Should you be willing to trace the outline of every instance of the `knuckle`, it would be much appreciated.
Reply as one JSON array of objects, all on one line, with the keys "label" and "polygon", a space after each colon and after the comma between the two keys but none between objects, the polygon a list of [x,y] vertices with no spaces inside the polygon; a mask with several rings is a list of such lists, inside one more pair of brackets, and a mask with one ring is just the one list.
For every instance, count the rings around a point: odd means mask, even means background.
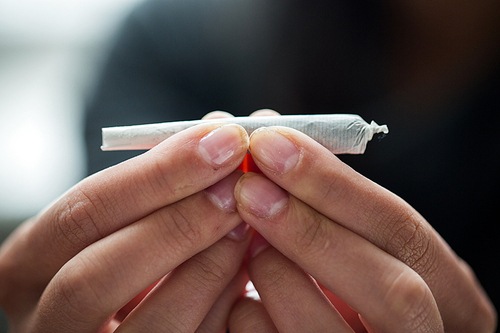
[{"label": "knuckle", "polygon": [[330,237],[326,236],[327,235],[324,222],[324,217],[319,213],[315,211],[309,211],[308,216],[304,216],[299,220],[305,221],[301,232],[296,235],[295,242],[295,251],[302,256],[313,258],[315,258],[326,250],[331,251],[332,244]]},{"label": "knuckle", "polygon": [[68,308],[72,310],[77,314],[80,310],[80,306],[83,298],[79,295],[86,294],[88,293],[82,288],[82,284],[77,283],[72,279],[67,278],[62,278],[57,281],[57,288],[58,292],[53,296],[55,303],[64,304],[65,308]]},{"label": "knuckle", "polygon": [[175,249],[182,251],[197,246],[200,236],[200,231],[196,228],[195,223],[191,217],[186,213],[190,211],[178,203],[177,204],[171,205],[164,209],[157,217],[161,220],[159,224],[165,228],[164,232],[159,232],[163,237],[160,242]]},{"label": "knuckle", "polygon": [[[190,173],[190,169],[180,169],[175,167],[175,165],[168,164],[171,159],[157,158],[150,162],[148,172],[142,172],[143,176],[142,178],[138,178],[139,182],[136,187],[137,191],[141,191],[140,195],[154,201],[159,197],[166,198],[167,201],[171,202],[178,198],[185,196],[186,193],[191,192],[196,183],[193,179],[193,175]],[[165,154],[165,152],[157,151],[156,154],[161,155]],[[190,181],[179,181],[183,179],[190,179]]]},{"label": "knuckle", "polygon": [[87,246],[102,236],[98,221],[100,218],[100,213],[99,206],[101,206],[97,199],[93,199],[82,190],[80,188],[70,200],[68,199],[59,211],[54,223],[54,227],[56,230],[56,235],[60,236],[68,241],[68,247],[75,246],[79,248]]},{"label": "knuckle", "polygon": [[289,286],[287,283],[287,277],[290,273],[290,269],[289,265],[285,262],[281,260],[273,260],[260,271],[257,276],[258,280],[256,282],[258,287],[262,288],[265,292],[269,299],[272,299],[278,302],[283,298],[283,293]]},{"label": "knuckle", "polygon": [[323,205],[330,205],[333,200],[338,200],[344,197],[347,193],[345,184],[340,180],[344,180],[343,176],[343,165],[339,165],[340,171],[335,168],[335,172],[331,170],[324,170],[328,173],[321,179],[322,183],[317,186],[314,194],[312,200],[317,201],[319,197],[319,202]]},{"label": "knuckle", "polygon": [[106,310],[98,291],[88,279],[85,279],[82,270],[86,270],[84,266],[68,274],[59,274],[50,287],[50,293],[43,296],[48,296],[51,307],[56,311],[63,309],[75,321],[86,320],[87,316],[102,316],[102,313]]},{"label": "knuckle", "polygon": [[398,214],[396,218],[392,217],[395,222],[388,224],[392,226],[390,230],[388,239],[384,247],[386,251],[403,262],[422,276],[426,276],[436,269],[437,254],[437,250],[432,238],[431,231],[419,218],[415,218],[415,213],[411,211]]},{"label": "knuckle", "polygon": [[208,291],[218,290],[222,288],[224,284],[225,278],[228,274],[226,268],[218,262],[209,256],[201,253],[200,254],[192,258],[196,268],[193,272],[193,276],[195,280],[197,285]]},{"label": "knuckle", "polygon": [[[140,184],[137,188],[144,189],[151,189],[153,190],[151,194],[154,196],[161,196],[169,198],[175,196],[177,190],[174,184],[177,184],[177,177],[172,177],[175,181],[173,185],[171,182],[171,177],[164,176],[167,174],[166,170],[169,170],[163,164],[161,160],[156,159],[152,162],[151,167],[153,172],[144,173],[144,177],[143,181],[144,185]],[[148,191],[144,191],[144,195],[150,192]]]},{"label": "knuckle", "polygon": [[386,293],[385,302],[391,314],[391,318],[397,323],[404,323],[405,327],[404,331],[413,332],[429,332],[435,330],[436,322],[434,317],[437,306],[429,289],[423,280],[416,274],[412,271],[405,271],[398,276],[392,281]]}]

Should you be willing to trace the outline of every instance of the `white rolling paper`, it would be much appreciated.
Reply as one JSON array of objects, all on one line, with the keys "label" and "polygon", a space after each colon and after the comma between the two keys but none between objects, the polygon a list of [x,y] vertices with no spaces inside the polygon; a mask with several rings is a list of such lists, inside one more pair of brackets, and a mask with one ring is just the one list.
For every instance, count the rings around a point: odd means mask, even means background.
[{"label": "white rolling paper", "polygon": [[149,149],[176,133],[193,126],[204,123],[232,123],[242,125],[250,135],[256,129],[261,127],[280,126],[291,127],[304,133],[318,142],[335,154],[363,154],[367,144],[372,138],[375,133],[388,133],[388,127],[384,125],[378,125],[373,121],[369,124],[358,115],[346,114],[332,114],[330,115],[290,115],[266,117],[241,117],[175,122],[102,128],[103,143],[101,149],[105,151],[116,150],[136,150]]}]

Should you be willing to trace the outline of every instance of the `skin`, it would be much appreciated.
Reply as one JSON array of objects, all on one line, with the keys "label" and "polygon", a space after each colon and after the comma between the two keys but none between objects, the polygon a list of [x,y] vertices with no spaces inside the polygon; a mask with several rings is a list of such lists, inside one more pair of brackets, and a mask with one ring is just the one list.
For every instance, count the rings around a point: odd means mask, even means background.
[{"label": "skin", "polygon": [[[251,238],[248,229],[237,212],[233,195],[234,187],[242,172],[235,171],[248,150],[248,135],[239,125],[201,125],[175,135],[153,149],[135,158],[91,176],[75,186],[44,211],[21,226],[0,248],[0,303],[8,318],[12,332],[110,332],[114,331],[177,332],[195,331],[199,327],[206,331],[215,332],[225,326],[230,307],[222,307],[220,303],[232,302],[242,293],[247,277],[238,273]],[[142,291],[159,281],[149,294]],[[219,311],[212,311],[212,306],[218,306]]]},{"label": "skin", "polygon": [[[357,173],[312,139],[294,129],[269,127],[254,132],[250,139],[250,151],[262,174],[246,173],[238,182],[235,189],[238,211],[244,220],[269,242],[255,240],[250,246],[249,275],[262,298],[262,303],[278,331],[302,332],[311,330],[299,325],[305,322],[315,328],[311,331],[328,331],[335,326],[339,332],[352,332],[336,310],[321,297],[316,281],[356,311],[368,332],[493,332],[496,326],[496,312],[476,280],[470,268],[454,254],[445,242],[411,206],[392,193]],[[239,332],[250,332],[239,324],[243,315],[255,310],[255,305],[242,299],[231,316],[230,329]],[[253,320],[261,320],[254,313]],[[354,328],[361,332],[365,328]]]},{"label": "skin", "polygon": [[[496,324],[494,310],[467,267],[421,217],[399,198],[356,173],[308,137],[290,129],[268,128],[252,134],[249,147],[263,175],[232,172],[246,148],[245,135],[234,147],[238,151],[221,165],[209,163],[208,174],[224,177],[210,189],[199,191],[212,180],[196,185],[161,184],[162,171],[150,178],[150,163],[155,171],[168,170],[170,179],[182,179],[174,176],[187,171],[180,166],[188,161],[171,161],[177,152],[166,152],[167,142],[140,157],[92,176],[76,186],[38,217],[27,222],[4,244],[0,253],[0,275],[10,288],[2,290],[2,304],[11,320],[13,331],[115,331],[224,332],[228,325],[232,332],[263,331],[323,331],[335,328],[337,332],[420,331],[459,331],[465,327],[491,331]],[[212,128],[196,128],[171,139],[178,148],[181,141],[195,146]],[[247,270],[239,268],[250,240],[241,217],[267,238],[256,233],[248,253]],[[249,274],[262,298],[262,302],[241,296]],[[212,196],[234,190],[236,202],[221,207]],[[160,203],[144,200],[161,197],[147,194],[158,190],[152,184],[171,190]],[[124,185],[110,192],[110,178],[120,179]],[[193,165],[200,165],[200,153],[185,157]],[[273,110],[258,110],[253,116],[278,115]],[[215,112],[204,117],[212,119],[231,116],[227,113]],[[143,211],[119,211],[133,203]],[[148,184],[130,192],[130,183]],[[453,274],[454,285],[441,277]],[[196,224],[208,215],[208,224]],[[232,226],[236,231],[223,238]],[[34,269],[41,273],[34,276],[28,272]],[[52,251],[37,251],[38,245]],[[232,221],[222,228],[221,220]],[[167,164],[159,168],[159,159]],[[114,205],[105,204],[112,197]]]},{"label": "skin", "polygon": [[[225,332],[228,326],[231,332],[321,331],[356,332],[457,332],[461,331],[492,332],[496,324],[495,311],[467,265],[460,260],[423,218],[401,199],[355,172],[310,138],[294,130],[282,128],[266,128],[254,133],[249,140],[238,126],[204,125],[180,133],[145,154],[85,179],[43,212],[20,227],[0,249],[1,304],[10,321],[13,332],[137,332]],[[211,155],[199,147],[218,132],[234,153],[221,159],[220,152],[227,152],[227,147],[211,142],[218,149]],[[262,174],[235,172],[248,147]],[[249,277],[261,295],[262,301],[242,297]],[[254,116],[277,115],[273,110],[259,110]],[[219,112],[208,114],[206,118],[226,117],[231,115]],[[259,232],[252,238],[243,220]],[[242,266],[249,243],[248,257]]]}]

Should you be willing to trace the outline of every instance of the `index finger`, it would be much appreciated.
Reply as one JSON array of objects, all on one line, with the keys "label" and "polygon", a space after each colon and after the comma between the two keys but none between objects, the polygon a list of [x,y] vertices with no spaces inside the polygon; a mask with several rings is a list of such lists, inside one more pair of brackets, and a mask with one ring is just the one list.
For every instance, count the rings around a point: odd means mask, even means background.
[{"label": "index finger", "polygon": [[[123,227],[144,217],[161,208],[206,188],[227,176],[240,164],[248,148],[248,137],[242,126],[225,124],[207,124],[194,127],[174,135],[146,153],[96,174],[84,180],[75,186],[39,217],[25,237],[26,241],[16,246],[29,246],[29,249],[17,250],[17,260],[24,262],[33,271],[37,271],[36,281],[44,286],[63,264],[85,247]],[[26,258],[21,257],[24,252]]]},{"label": "index finger", "polygon": [[258,166],[268,178],[325,216],[356,233],[406,264],[424,279],[432,291],[442,314],[446,329],[453,331],[467,330],[463,324],[471,325],[470,329],[475,331],[479,327],[491,327],[495,317],[493,308],[483,292],[462,267],[461,261],[421,215],[402,199],[356,172],[319,144],[304,134],[288,128],[268,128],[253,133],[250,142],[250,150]]}]

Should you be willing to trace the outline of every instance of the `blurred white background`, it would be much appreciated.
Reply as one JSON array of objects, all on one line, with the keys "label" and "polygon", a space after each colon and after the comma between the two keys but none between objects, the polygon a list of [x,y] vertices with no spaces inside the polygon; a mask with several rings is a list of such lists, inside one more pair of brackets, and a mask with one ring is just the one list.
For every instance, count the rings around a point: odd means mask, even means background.
[{"label": "blurred white background", "polygon": [[112,37],[125,16],[139,0],[0,0],[0,229],[7,230],[13,225],[34,214],[82,178],[85,174],[82,117],[84,104],[89,88],[95,80],[101,62],[109,46]]}]

